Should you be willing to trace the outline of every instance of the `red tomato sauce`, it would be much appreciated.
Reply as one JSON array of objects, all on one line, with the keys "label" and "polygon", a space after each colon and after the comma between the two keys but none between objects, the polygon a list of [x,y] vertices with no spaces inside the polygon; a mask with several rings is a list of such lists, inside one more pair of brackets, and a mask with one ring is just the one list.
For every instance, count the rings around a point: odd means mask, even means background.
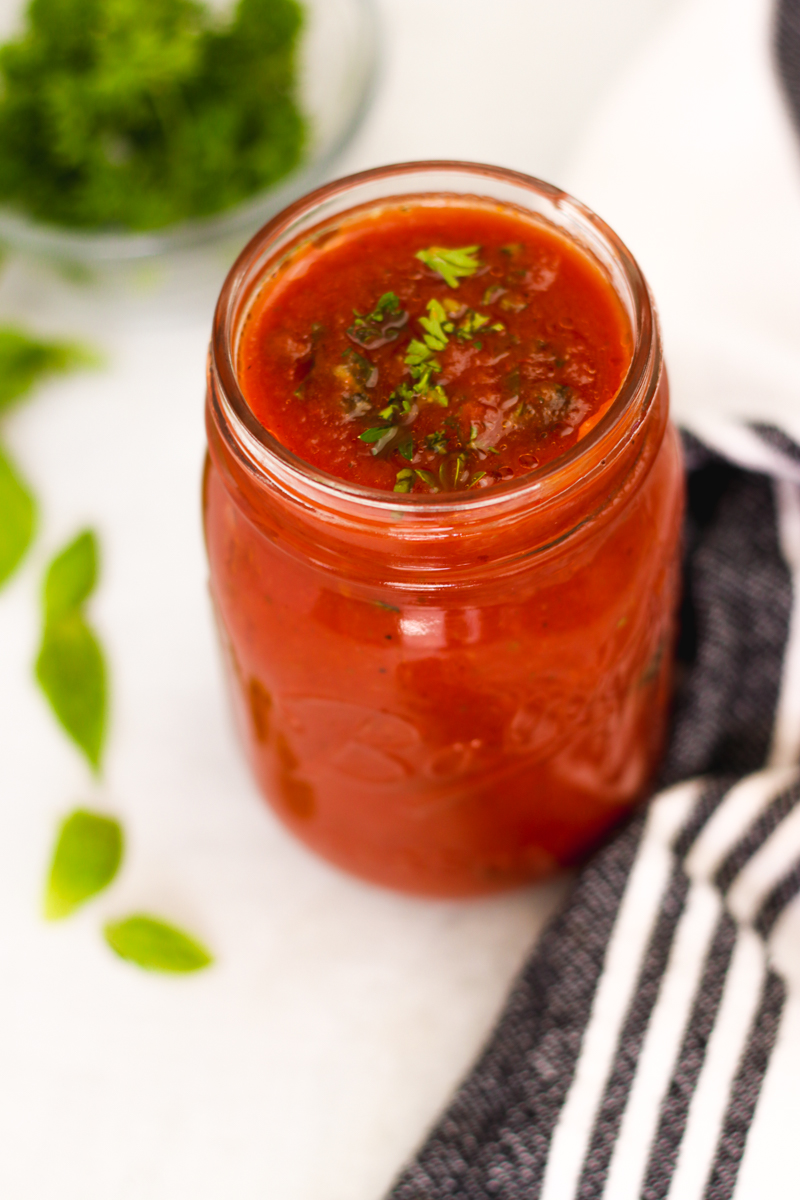
[{"label": "red tomato sauce", "polygon": [[589,257],[551,228],[506,209],[456,203],[383,207],[351,219],[296,252],[257,297],[239,345],[238,370],[243,393],[260,423],[294,454],[330,474],[367,487],[423,494],[477,488],[522,476],[566,451],[598,421],[618,392],[632,355],[628,322],[611,284]]},{"label": "red tomato sauce", "polygon": [[[617,254],[621,273],[634,274],[642,309],[627,314],[600,266],[554,227],[510,208],[442,196],[437,200],[355,209],[274,261],[268,226],[229,277],[246,281],[220,305],[210,361],[204,514],[213,596],[240,729],[257,779],[276,813],[307,846],[353,873],[388,886],[430,895],[468,895],[513,886],[580,859],[646,792],[658,764],[667,720],[678,585],[683,483],[679,444],[671,427],[658,330],[638,268]],[[232,378],[262,425],[307,464],[378,492],[364,495],[333,487],[264,444],[257,458],[227,401]],[[616,421],[532,485],[498,486],[562,455],[597,423],[621,390],[628,396]],[[417,255],[434,248],[448,250],[456,287]],[[435,505],[392,497],[392,491],[439,494]]]}]

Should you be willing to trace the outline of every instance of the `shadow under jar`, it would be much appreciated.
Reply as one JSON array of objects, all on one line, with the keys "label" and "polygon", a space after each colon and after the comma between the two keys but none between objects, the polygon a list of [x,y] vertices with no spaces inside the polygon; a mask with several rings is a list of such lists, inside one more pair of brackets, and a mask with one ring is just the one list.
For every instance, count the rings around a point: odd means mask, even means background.
[{"label": "shadow under jar", "polygon": [[[216,311],[209,361],[204,515],[214,601],[239,725],[258,784],[282,820],[309,846],[344,869],[383,885],[432,896],[466,896],[522,884],[579,859],[646,793],[662,750],[668,706],[678,587],[683,481],[678,439],[668,420],[668,390],[656,317],[640,269],[612,231],[582,205],[548,184],[498,168],[456,163],[418,163],[375,170],[330,184],[283,211],[252,240],[228,275]],[[264,288],[305,246],[321,243],[356,215],[403,203],[442,206],[466,201],[524,215],[579,248],[610,284],[630,326],[630,364],[615,398],[596,424],[564,453],[524,475],[490,487],[428,494],[394,494],[335,478],[287,449],[257,420],[240,387],[238,357],[243,330]]]}]

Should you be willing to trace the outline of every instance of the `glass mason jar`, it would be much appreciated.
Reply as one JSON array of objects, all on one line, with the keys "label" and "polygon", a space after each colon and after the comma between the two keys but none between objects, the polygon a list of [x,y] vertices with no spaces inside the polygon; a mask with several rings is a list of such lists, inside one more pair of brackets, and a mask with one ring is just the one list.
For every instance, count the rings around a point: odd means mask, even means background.
[{"label": "glass mason jar", "polygon": [[[277,215],[246,247],[226,279],[215,314],[208,370],[207,422],[209,453],[204,483],[204,516],[213,595],[239,727],[257,780],[279,817],[310,847],[345,869],[384,885],[428,895],[463,896],[513,886],[580,859],[647,791],[662,749],[670,691],[683,495],[679,442],[668,420],[668,390],[655,311],[639,267],[613,232],[584,206],[549,185],[508,170],[436,161],[377,169],[324,186]],[[286,450],[254,418],[237,383],[237,343],[251,304],[264,282],[297,246],[334,228],[348,211],[438,195],[479,197],[536,215],[582,247],[608,277],[630,319],[634,354],[622,388],[608,412],[574,448],[526,476],[479,491],[420,495],[377,492],[327,475]]]}]

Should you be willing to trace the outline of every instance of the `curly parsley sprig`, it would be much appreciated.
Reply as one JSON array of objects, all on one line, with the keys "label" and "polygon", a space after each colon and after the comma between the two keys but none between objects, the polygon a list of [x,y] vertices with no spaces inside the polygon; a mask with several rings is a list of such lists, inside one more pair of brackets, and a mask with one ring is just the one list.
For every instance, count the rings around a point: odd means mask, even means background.
[{"label": "curly parsley sprig", "polygon": [[[401,383],[391,394],[387,404],[376,413],[381,422],[364,430],[358,436],[376,456],[389,447],[410,463],[416,451],[411,434],[401,437],[402,428],[412,425],[417,415],[417,404],[423,401],[447,408],[450,402],[442,385],[435,383],[435,376],[442,371],[442,364],[436,356],[446,350],[452,336],[462,342],[473,340],[478,331],[505,332],[505,326],[487,315],[465,307],[454,300],[432,298],[427,302],[425,315],[418,317],[423,336],[411,338],[406,347],[403,361],[410,375],[411,383]],[[365,349],[376,349],[397,338],[408,317],[395,292],[387,292],[380,297],[371,313],[363,315],[354,310],[354,323],[347,331],[350,338]],[[426,435],[425,448],[446,457],[440,466],[438,478],[431,472],[402,468],[397,475],[394,490],[401,493],[411,492],[415,476],[431,490],[456,487],[466,474],[466,459],[463,452],[451,459],[448,455],[446,435],[442,432]],[[459,279],[473,274],[482,266],[477,257],[479,246],[450,250],[436,246],[417,252],[416,257],[438,273],[452,287],[457,287]]]},{"label": "curly parsley sprig", "polygon": [[219,5],[192,0],[28,0],[21,32],[0,48],[0,200],[43,222],[73,227],[148,230],[220,212],[275,184],[297,166],[308,150],[308,121],[300,104],[298,50],[307,7],[296,0],[241,0],[222,18]]}]

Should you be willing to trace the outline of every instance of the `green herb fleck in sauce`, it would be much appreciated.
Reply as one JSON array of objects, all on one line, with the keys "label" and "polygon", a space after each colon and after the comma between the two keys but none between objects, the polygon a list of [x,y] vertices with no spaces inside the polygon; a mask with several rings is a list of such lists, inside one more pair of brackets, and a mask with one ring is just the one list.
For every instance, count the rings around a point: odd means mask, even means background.
[{"label": "green herb fleck in sauce", "polygon": [[456,249],[432,247],[418,251],[416,257],[432,270],[440,275],[450,288],[457,288],[459,279],[473,275],[481,266],[477,256],[480,246],[470,246]]}]

